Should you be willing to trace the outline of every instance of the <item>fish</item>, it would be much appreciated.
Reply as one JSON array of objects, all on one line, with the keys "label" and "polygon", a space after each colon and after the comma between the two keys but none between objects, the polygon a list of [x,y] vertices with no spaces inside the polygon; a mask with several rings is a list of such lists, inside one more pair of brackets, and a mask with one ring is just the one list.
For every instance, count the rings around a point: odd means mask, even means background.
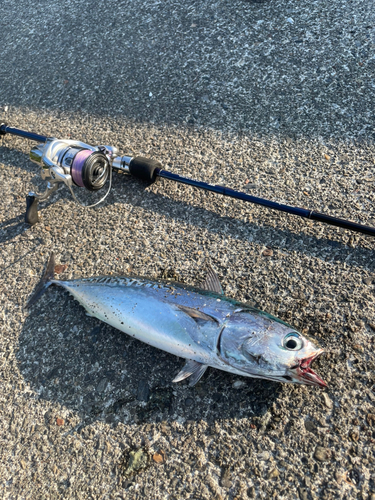
[{"label": "fish", "polygon": [[324,388],[328,385],[310,366],[324,351],[310,339],[280,319],[246,304],[225,296],[216,272],[209,265],[205,281],[196,287],[166,280],[150,279],[134,276],[101,276],[68,280],[54,279],[55,258],[52,252],[43,276],[27,304],[27,309],[31,308],[51,284],[65,289],[85,308],[86,313],[145,343],[186,360],[184,366],[172,381],[179,382],[187,379],[190,386],[195,385],[202,377],[208,367],[243,376],[279,382],[299,384]]}]

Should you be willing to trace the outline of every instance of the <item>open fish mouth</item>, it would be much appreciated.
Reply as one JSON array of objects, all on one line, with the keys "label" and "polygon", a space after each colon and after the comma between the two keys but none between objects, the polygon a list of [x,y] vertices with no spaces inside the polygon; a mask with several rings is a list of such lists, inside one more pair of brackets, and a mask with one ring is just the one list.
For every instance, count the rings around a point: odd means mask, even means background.
[{"label": "open fish mouth", "polygon": [[308,385],[323,387],[327,387],[327,385],[324,381],[315,371],[311,369],[311,365],[314,360],[321,355],[324,351],[323,349],[319,349],[319,350],[309,356],[305,357],[298,361],[297,365],[296,365],[289,369],[292,371],[293,375],[297,382]]}]

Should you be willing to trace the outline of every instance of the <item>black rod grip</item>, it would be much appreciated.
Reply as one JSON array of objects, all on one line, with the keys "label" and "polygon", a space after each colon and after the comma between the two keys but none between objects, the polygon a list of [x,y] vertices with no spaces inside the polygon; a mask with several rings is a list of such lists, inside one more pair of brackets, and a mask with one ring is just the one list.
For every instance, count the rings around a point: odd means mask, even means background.
[{"label": "black rod grip", "polygon": [[4,135],[8,132],[6,132],[7,124],[5,123],[1,123],[0,126],[0,136]]},{"label": "black rod grip", "polygon": [[156,160],[151,159],[140,156],[132,158],[129,165],[129,170],[130,174],[139,179],[149,182],[155,182],[158,172],[162,167],[161,163]]}]

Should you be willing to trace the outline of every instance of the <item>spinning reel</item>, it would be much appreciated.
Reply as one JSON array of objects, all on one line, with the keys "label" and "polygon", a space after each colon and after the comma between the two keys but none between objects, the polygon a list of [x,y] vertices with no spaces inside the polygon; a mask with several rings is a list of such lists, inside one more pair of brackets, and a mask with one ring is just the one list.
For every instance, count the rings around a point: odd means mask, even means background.
[{"label": "spinning reel", "polygon": [[69,189],[75,201],[84,206],[77,198],[74,193],[72,186],[84,187],[90,191],[97,191],[103,188],[109,178],[109,187],[105,195],[95,204],[86,206],[95,206],[104,200],[107,196],[111,188],[112,174],[111,161],[115,148],[110,148],[105,146],[93,147],[83,143],[70,140],[47,139],[46,144],[40,144],[31,149],[30,156],[30,160],[42,167],[41,177],[48,181],[47,189],[44,193],[39,195],[33,194],[40,200],[46,200],[58,187],[59,183],[64,183]]},{"label": "spinning reel", "polygon": [[[68,187],[75,201],[83,206],[92,207],[97,205],[105,200],[111,189],[113,171],[126,173],[148,182],[153,182],[160,177],[259,205],[305,218],[325,223],[372,236],[375,236],[375,228],[367,226],[303,208],[294,207],[258,197],[222,186],[209,184],[204,182],[177,175],[162,169],[160,162],[144,157],[119,156],[117,148],[109,146],[92,146],[78,141],[50,138],[18,129],[9,127],[5,124],[0,124],[0,136],[10,134],[32,140],[41,143],[31,149],[30,158],[33,162],[41,166],[41,177],[47,181],[47,189],[41,194],[30,192],[26,197],[27,206],[25,220],[32,225],[38,222],[38,202],[46,200],[58,189],[59,185],[64,184]],[[84,188],[92,192],[102,190],[108,181],[109,185],[105,195],[96,203],[89,205],[85,205],[79,201],[73,190],[74,186]]]},{"label": "spinning reel", "polygon": [[[58,188],[61,184],[65,184],[69,189],[74,200],[80,205],[88,208],[96,206],[105,200],[112,188],[112,170],[128,173],[147,181],[155,181],[155,170],[162,165],[151,159],[140,157],[118,156],[117,148],[110,146],[92,146],[79,141],[50,138],[8,127],[3,123],[0,127],[0,135],[11,134],[42,142],[31,149],[30,154],[30,160],[41,167],[41,178],[47,181],[47,186],[45,191],[41,193],[29,192],[26,199],[26,212],[25,221],[32,225],[38,222],[38,202],[47,200]],[[80,201],[74,192],[73,187],[81,187],[93,192],[103,189],[108,180],[108,188],[103,197],[93,204],[86,205]]]}]

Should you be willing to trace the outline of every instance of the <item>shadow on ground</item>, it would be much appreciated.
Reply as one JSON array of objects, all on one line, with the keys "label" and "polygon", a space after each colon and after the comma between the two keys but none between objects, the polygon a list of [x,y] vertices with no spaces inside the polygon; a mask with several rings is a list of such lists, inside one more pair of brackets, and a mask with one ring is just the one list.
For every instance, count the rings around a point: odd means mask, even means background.
[{"label": "shadow on ground", "polygon": [[[306,233],[304,227],[311,222],[301,218],[267,209],[263,209],[259,219],[248,222],[244,219],[243,203],[233,199],[229,215],[220,215],[221,202],[225,197],[200,190],[195,190],[194,202],[199,206],[162,194],[159,189],[157,193],[147,188],[151,185],[124,175],[116,175],[112,192],[101,206],[90,210],[95,211],[124,201],[132,207],[138,207],[155,215],[167,216],[177,222],[192,225],[215,234],[227,234],[248,244],[249,240],[258,245],[270,246],[290,252],[294,251],[321,259],[326,262],[345,262],[349,266],[363,268],[374,271],[373,251],[366,242],[363,236],[353,232],[341,230],[325,224],[313,223],[312,230]],[[24,212],[17,217],[13,217],[0,223],[0,246],[22,234],[26,234],[31,225],[24,223]],[[40,212],[56,210],[60,201],[72,201],[72,196],[64,185],[48,200],[40,204]],[[283,226],[288,219],[301,221],[301,231],[290,230],[286,227],[277,227],[277,225]],[[46,185],[37,174],[29,187],[42,192]],[[80,198],[87,204],[93,203],[92,193],[78,189]],[[17,152],[18,163],[23,168],[25,157],[23,153]],[[251,218],[253,205],[248,202],[245,214]],[[0,151],[7,155],[13,151],[4,145]],[[59,215],[67,220],[72,215],[65,210]],[[359,244],[354,248],[348,245],[350,238]],[[326,237],[316,236],[322,228]],[[73,218],[71,223],[83,231],[77,224],[77,220]],[[169,181],[159,180],[156,182],[169,184]],[[96,192],[97,200],[103,195]],[[204,205],[215,207],[205,209]],[[187,190],[192,188],[182,187]],[[295,223],[294,228],[298,227]]]}]

